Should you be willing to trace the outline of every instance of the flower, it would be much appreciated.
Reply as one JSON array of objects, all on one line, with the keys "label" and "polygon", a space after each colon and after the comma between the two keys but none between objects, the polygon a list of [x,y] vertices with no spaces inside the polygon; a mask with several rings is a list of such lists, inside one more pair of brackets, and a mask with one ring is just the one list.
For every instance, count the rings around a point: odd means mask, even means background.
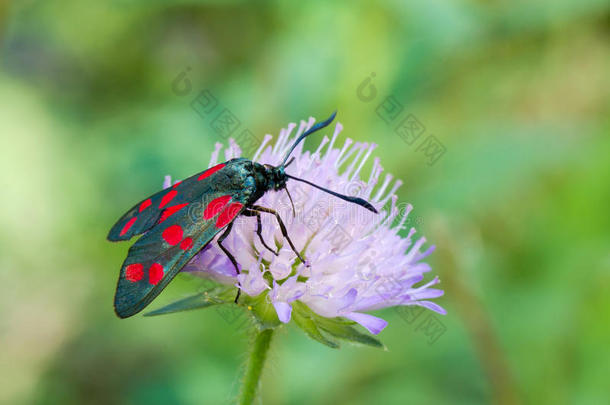
[{"label": "flower", "polygon": [[[256,204],[278,210],[286,225],[289,235],[306,260],[305,264],[299,260],[286,242],[273,215],[264,215],[262,236],[268,245],[280,247],[278,257],[264,247],[256,234],[256,218],[242,217],[236,219],[233,230],[223,244],[236,258],[241,270],[240,275],[216,243],[209,243],[183,270],[242,290],[242,297],[266,297],[273,307],[280,322],[287,323],[293,318],[294,307],[307,308],[318,318],[346,318],[361,325],[375,335],[387,326],[387,321],[366,312],[392,306],[421,306],[442,314],[446,313],[443,308],[429,300],[443,295],[443,291],[431,287],[440,282],[437,277],[422,285],[424,274],[432,269],[422,260],[434,250],[434,245],[422,252],[426,238],[414,239],[415,229],[411,228],[406,238],[397,234],[403,229],[412,206],[408,204],[398,205],[395,193],[402,183],[387,173],[381,181],[383,171],[379,159],[375,158],[367,181],[362,180],[364,167],[377,145],[347,140],[337,148],[338,137],[343,125],[337,123],[331,140],[325,136],[314,153],[304,151],[301,143],[293,153],[294,162],[286,169],[287,173],[313,182],[334,191],[368,199],[381,213],[376,214],[302,183],[289,180],[287,188],[293,198],[297,213],[295,217],[286,191],[268,191]],[[313,125],[314,118],[307,122],[302,121],[294,136],[295,123],[282,130],[274,145],[269,144],[273,136],[266,136],[252,160],[277,166],[298,135]],[[232,138],[224,152],[225,161],[240,156],[242,151]],[[224,145],[216,144],[209,166],[217,164]],[[172,184],[169,176],[165,182],[166,188]]]}]

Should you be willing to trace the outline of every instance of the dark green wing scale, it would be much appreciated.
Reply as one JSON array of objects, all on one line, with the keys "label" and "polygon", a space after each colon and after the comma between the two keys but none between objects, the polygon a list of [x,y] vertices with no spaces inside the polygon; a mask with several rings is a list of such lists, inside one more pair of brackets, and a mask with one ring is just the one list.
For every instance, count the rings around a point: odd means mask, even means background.
[{"label": "dark green wing scale", "polygon": [[[236,159],[229,162],[220,164],[192,176],[166,189],[161,191],[138,203],[119,219],[110,231],[107,238],[111,241],[119,241],[128,240],[147,231],[159,222],[162,222],[182,209],[211,188],[208,179],[212,179],[217,183],[222,183],[223,178],[231,174],[244,159]],[[226,166],[228,170],[223,170]]]},{"label": "dark green wing scale", "polygon": [[[222,168],[200,180],[196,180],[202,175],[196,175],[182,182],[191,185],[186,196],[180,196],[181,187],[171,189],[179,192],[173,198],[177,203],[186,205],[155,225],[130,248],[128,255],[122,266],[115,296],[115,312],[122,318],[131,316],[141,311],[156,297],[184,266],[224,228],[242,213],[255,189],[254,181],[248,176],[249,171],[244,168],[246,162],[234,160],[226,163]],[[193,178],[196,182],[197,193],[193,193]],[[125,221],[132,210],[118,222]],[[164,215],[159,212],[158,217]]]}]

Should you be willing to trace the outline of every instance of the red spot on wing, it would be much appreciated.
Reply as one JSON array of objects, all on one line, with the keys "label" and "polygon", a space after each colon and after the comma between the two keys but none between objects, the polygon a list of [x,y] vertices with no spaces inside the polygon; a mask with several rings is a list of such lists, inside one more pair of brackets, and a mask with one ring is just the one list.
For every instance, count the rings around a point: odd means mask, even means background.
[{"label": "red spot on wing", "polygon": [[161,216],[159,220],[159,224],[160,223],[164,221],[169,217],[189,204],[187,203],[183,203],[185,204],[181,204],[169,207],[163,211]]},{"label": "red spot on wing", "polygon": [[200,181],[208,177],[217,172],[226,166],[225,164],[219,164],[207,170],[200,175],[197,180]]},{"label": "red spot on wing", "polygon": [[148,200],[143,201],[139,208],[139,212],[141,212],[145,210],[147,208],[152,205],[152,203],[151,199],[146,199]]},{"label": "red spot on wing", "polygon": [[163,208],[166,205],[177,195],[177,191],[176,190],[172,190],[163,196],[163,197],[159,206],[159,208]]},{"label": "red spot on wing", "polygon": [[153,285],[155,285],[163,278],[164,274],[164,270],[162,265],[158,263],[153,263],[150,268],[149,271],[149,283]]},{"label": "red spot on wing", "polygon": [[243,207],[243,204],[236,202],[229,205],[220,215],[217,220],[216,225],[217,228],[221,228],[225,226],[231,222],[239,213]]},{"label": "red spot on wing", "polygon": [[181,242],[180,247],[181,249],[186,251],[187,250],[191,249],[193,245],[193,241],[192,238],[188,237]]},{"label": "red spot on wing", "polygon": [[126,234],[136,221],[137,219],[137,217],[133,217],[127,222],[121,231],[119,236],[122,236]]},{"label": "red spot on wing", "polygon": [[183,236],[183,231],[180,225],[172,225],[163,231],[162,236],[165,241],[169,244],[173,246],[177,244],[182,240]]},{"label": "red spot on wing", "polygon": [[181,181],[179,181],[177,182],[173,185],[174,190],[175,189],[183,182]]},{"label": "red spot on wing", "polygon": [[203,216],[204,220],[208,220],[214,217],[225,208],[225,207],[231,199],[231,195],[226,195],[228,196],[223,196],[215,199],[208,205],[204,211]]},{"label": "red spot on wing", "polygon": [[143,277],[144,276],[143,265],[139,263],[135,263],[137,264],[131,264],[127,266],[125,272],[125,279],[131,282],[139,282]]}]

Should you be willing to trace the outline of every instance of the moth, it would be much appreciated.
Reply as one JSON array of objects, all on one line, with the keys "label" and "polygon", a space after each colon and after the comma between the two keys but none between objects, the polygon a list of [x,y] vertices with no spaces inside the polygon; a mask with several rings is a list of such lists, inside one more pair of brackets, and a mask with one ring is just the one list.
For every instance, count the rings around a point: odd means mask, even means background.
[{"label": "moth", "polygon": [[[223,242],[232,230],[234,220],[240,215],[257,218],[257,234],[263,246],[274,254],[279,255],[263,240],[261,214],[275,215],[283,236],[296,256],[305,264],[304,259],[294,245],[279,214],[273,209],[256,205],[257,201],[269,190],[287,190],[286,185],[288,180],[303,182],[348,202],[356,204],[377,214],[376,208],[364,199],[343,195],[287,174],[286,169],[294,160],[287,162],[291,154],[300,142],[313,133],[329,125],[335,117],[336,111],[328,119],[313,126],[301,135],[290,148],[281,165],[276,167],[241,158],[232,159],[196,174],[164,190],[158,192],[138,203],[119,219],[110,231],[107,238],[112,242],[128,240],[137,235],[144,234],[131,247],[121,268],[114,300],[115,313],[121,318],[133,316],[144,309],[168,284],[188,262],[220,233],[217,243],[240,274],[239,266],[233,255],[223,246]],[[189,213],[188,205],[196,205],[201,208],[197,221],[193,221]],[[239,288],[235,301],[239,299]]]}]

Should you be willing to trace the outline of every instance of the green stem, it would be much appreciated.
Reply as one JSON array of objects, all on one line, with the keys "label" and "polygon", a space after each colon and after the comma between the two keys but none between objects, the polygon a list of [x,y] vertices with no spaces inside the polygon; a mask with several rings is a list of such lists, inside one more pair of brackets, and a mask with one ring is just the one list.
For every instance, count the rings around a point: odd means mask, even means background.
[{"label": "green stem", "polygon": [[273,329],[267,329],[257,333],[254,340],[248,362],[243,384],[239,405],[251,405],[255,399],[259,387],[263,369],[274,331]]}]

